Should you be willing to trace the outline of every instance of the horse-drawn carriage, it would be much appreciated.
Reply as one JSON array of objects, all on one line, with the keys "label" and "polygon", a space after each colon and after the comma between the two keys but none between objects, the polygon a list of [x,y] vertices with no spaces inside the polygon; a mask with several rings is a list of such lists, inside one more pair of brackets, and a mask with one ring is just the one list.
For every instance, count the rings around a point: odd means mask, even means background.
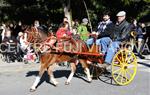
[{"label": "horse-drawn carriage", "polygon": [[[55,85],[59,84],[58,83],[54,77],[52,70],[54,67],[56,62],[57,63],[67,61],[70,63],[71,67],[71,73],[68,78],[66,82],[66,84],[69,84],[76,70],[76,66],[75,63],[81,63],[87,76],[89,82],[93,81],[92,80],[91,76],[96,77],[102,76],[100,75],[103,73],[105,73],[103,69],[101,68],[101,64],[103,64],[105,55],[104,55],[97,50],[99,50],[94,42],[91,48],[88,48],[86,44],[82,41],[81,40],[73,39],[71,36],[70,38],[66,40],[66,39],[56,43],[58,43],[58,45],[56,44],[54,47],[52,44],[46,45],[48,44],[44,44],[47,39],[42,41],[39,39],[41,39],[41,35],[40,32],[35,32],[34,29],[30,28],[31,29],[27,29],[25,33],[27,34],[27,41],[33,44],[34,48],[39,52],[41,50],[37,47],[42,47],[49,46],[49,48],[45,50],[49,51],[40,53],[40,59],[41,65],[39,73],[39,76],[37,76],[35,81],[30,90],[34,92],[39,82],[41,77],[45,71],[48,71],[50,78],[54,84]],[[137,66],[137,62],[136,57],[132,51],[128,48],[129,44],[125,44],[120,47],[120,48],[116,53],[114,57],[111,65],[111,69],[110,73],[112,77],[112,78],[117,84],[122,85],[126,85],[130,83],[134,78],[136,74]],[[57,38],[52,35],[48,36],[50,37],[46,37],[50,40],[56,40]],[[65,47],[64,46],[64,45],[68,47],[67,48]],[[60,47],[60,42],[61,42],[61,46]],[[63,48],[62,45],[62,41],[63,43]],[[89,69],[90,67],[90,71]]]}]

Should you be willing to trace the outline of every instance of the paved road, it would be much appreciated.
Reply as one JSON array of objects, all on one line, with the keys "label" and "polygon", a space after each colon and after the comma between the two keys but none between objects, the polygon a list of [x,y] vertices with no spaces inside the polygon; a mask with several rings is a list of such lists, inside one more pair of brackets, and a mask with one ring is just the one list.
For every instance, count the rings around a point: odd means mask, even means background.
[{"label": "paved road", "polygon": [[[44,79],[47,81],[42,82],[42,83],[35,92],[29,92],[29,89],[35,78],[35,76],[39,67],[39,64],[32,64],[14,63],[10,64],[1,62],[0,65],[0,95],[150,95],[150,59],[146,59],[148,60],[138,60],[139,62],[137,74],[133,82],[130,84],[126,86],[118,86],[110,84],[110,80],[104,82],[100,80],[93,80],[92,83],[88,83],[82,79],[80,78],[74,77],[72,81],[71,85],[68,86],[64,85],[64,83],[66,79],[66,73],[70,72],[67,70],[70,70],[65,68],[67,67],[57,67],[56,69],[55,76],[59,82],[59,83],[58,87],[55,87],[48,82],[48,78],[46,74],[44,75]],[[101,77],[102,80],[106,80],[106,77]]]}]

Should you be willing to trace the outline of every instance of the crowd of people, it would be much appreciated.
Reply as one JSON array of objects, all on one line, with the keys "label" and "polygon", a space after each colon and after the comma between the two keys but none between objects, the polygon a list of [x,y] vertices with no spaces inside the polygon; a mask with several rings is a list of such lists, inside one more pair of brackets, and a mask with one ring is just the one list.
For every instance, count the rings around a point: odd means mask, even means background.
[{"label": "crowd of people", "polygon": [[[129,23],[126,19],[126,13],[125,11],[121,11],[116,14],[117,19],[116,22],[111,21],[111,16],[109,11],[105,11],[103,14],[102,21],[99,22],[97,26],[97,28],[94,32],[92,31],[89,32],[88,27],[89,20],[87,18],[83,18],[81,23],[80,24],[78,20],[72,21],[72,25],[70,25],[67,17],[64,17],[63,22],[59,25],[58,30],[54,33],[57,38],[58,42],[62,37],[72,36],[77,39],[80,39],[84,41],[89,47],[94,43],[101,48],[99,48],[99,51],[105,55],[104,67],[110,65],[113,58],[116,52],[120,47],[120,44],[125,41],[129,41],[133,42],[133,40],[136,40],[137,44],[138,47],[136,51],[139,58],[144,59],[144,56],[142,56],[142,50],[145,39],[144,35],[146,34],[144,23],[138,23],[136,19],[132,19],[131,23]],[[21,38],[23,33],[27,27],[28,26],[21,23],[23,22],[19,21],[18,24],[10,23],[9,24],[3,23],[0,28],[1,30],[1,43],[5,43],[9,44],[11,42],[17,43],[21,43],[25,41],[23,40],[25,39]],[[22,61],[22,58],[28,53],[24,53],[26,52],[21,49],[24,48],[28,48],[20,45],[19,51],[16,52],[16,57],[17,55],[16,59],[12,56],[15,55],[14,53],[4,53],[5,56],[10,55],[11,55],[12,59],[10,60],[14,62],[15,60]],[[40,25],[40,22],[37,20],[35,20],[32,26],[36,29],[38,30],[39,28],[43,30],[45,31],[43,32],[49,32],[49,27],[45,25]],[[5,46],[1,46],[1,48],[2,50],[7,48]],[[39,62],[38,55],[36,55],[36,61]],[[93,38],[92,34],[95,34],[96,36],[96,41],[95,39],[95,35]],[[134,44],[132,48],[133,50],[134,48]]]}]

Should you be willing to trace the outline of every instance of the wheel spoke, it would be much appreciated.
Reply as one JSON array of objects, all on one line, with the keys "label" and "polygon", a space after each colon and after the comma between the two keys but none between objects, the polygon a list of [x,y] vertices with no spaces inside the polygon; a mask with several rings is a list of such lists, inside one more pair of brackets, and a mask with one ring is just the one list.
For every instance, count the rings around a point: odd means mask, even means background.
[{"label": "wheel spoke", "polygon": [[[127,62],[131,60],[133,61],[134,62],[133,60],[136,60],[136,58],[133,52],[128,59]],[[131,58],[132,58],[133,59],[131,59]]]},{"label": "wheel spoke", "polygon": [[131,78],[132,74],[127,70],[126,69],[127,75],[128,73]]},{"label": "wheel spoke", "polygon": [[121,53],[122,59],[121,57],[123,63],[124,61],[123,51],[121,51]]},{"label": "wheel spoke", "polygon": [[126,69],[124,73],[125,77],[125,81],[127,82],[129,80],[127,76]]},{"label": "wheel spoke", "polygon": [[128,63],[126,62],[127,60],[127,55],[129,54],[125,53],[125,63]]},{"label": "wheel spoke", "polygon": [[132,56],[129,56],[128,60],[127,58],[127,62],[128,64],[129,60],[131,60]]},{"label": "wheel spoke", "polygon": [[117,64],[113,64],[113,66],[120,67],[120,64],[116,63]]},{"label": "wheel spoke", "polygon": [[120,64],[121,63],[123,63],[121,61],[118,57],[117,55],[116,57]]},{"label": "wheel spoke", "polygon": [[132,58],[134,58],[134,54],[132,53],[131,53],[128,59],[128,61]]},{"label": "wheel spoke", "polygon": [[128,66],[127,70],[132,70],[132,71],[135,69],[134,65],[129,65],[131,66]]},{"label": "wheel spoke", "polygon": [[122,68],[115,70],[113,73],[119,72],[121,69]]},{"label": "wheel spoke", "polygon": [[122,70],[121,77],[121,83],[123,83],[124,74],[124,70]]},{"label": "wheel spoke", "polygon": [[116,78],[117,81],[122,72],[122,70],[121,70]]},{"label": "wheel spoke", "polygon": [[137,63],[138,62],[134,61],[129,64],[131,65],[136,65]]}]

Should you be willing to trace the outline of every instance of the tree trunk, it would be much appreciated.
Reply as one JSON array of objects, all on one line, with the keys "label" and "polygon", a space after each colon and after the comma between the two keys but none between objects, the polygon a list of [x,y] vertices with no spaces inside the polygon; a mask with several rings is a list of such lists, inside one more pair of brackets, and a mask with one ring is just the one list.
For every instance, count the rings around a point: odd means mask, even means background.
[{"label": "tree trunk", "polygon": [[72,15],[70,5],[70,0],[68,0],[67,5],[64,5],[64,16],[68,18],[68,22],[69,22],[70,29],[72,29]]}]

